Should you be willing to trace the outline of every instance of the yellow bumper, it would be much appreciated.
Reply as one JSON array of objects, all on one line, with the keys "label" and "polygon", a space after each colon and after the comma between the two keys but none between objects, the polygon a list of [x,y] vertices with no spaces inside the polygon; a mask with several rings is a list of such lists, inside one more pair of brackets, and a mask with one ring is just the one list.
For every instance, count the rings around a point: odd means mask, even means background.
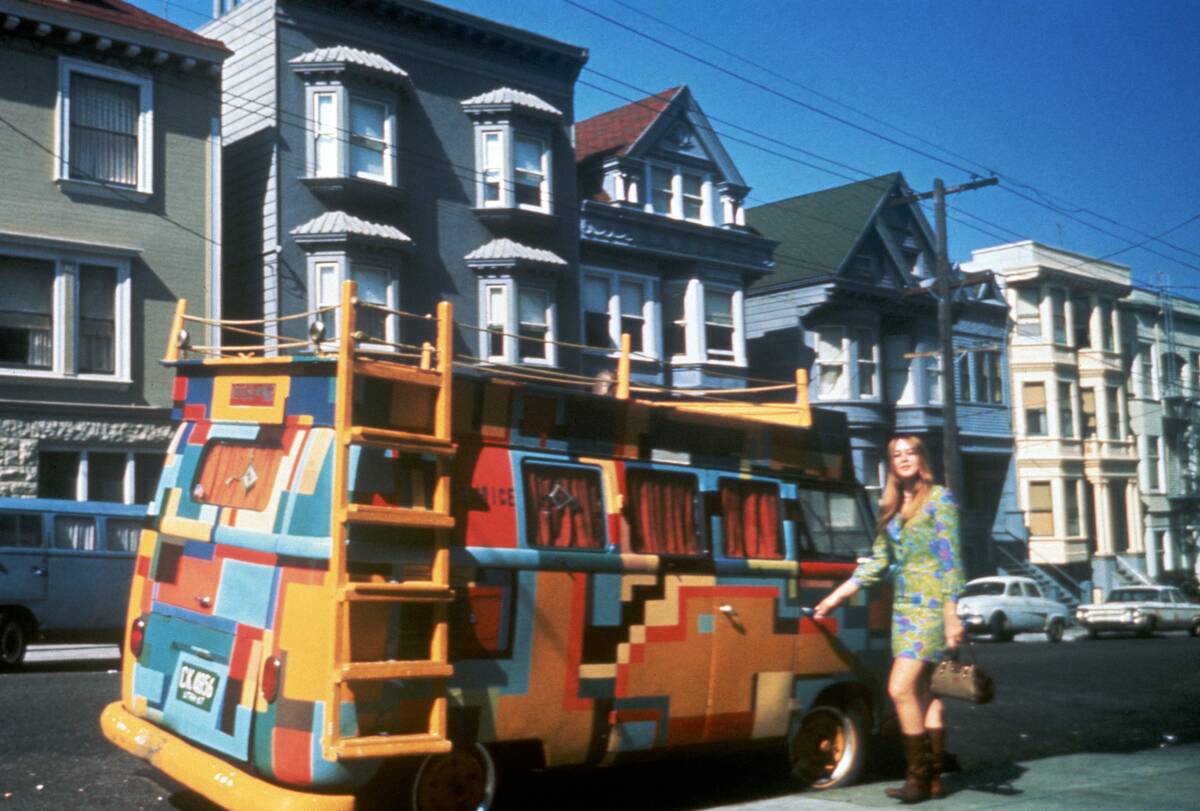
[{"label": "yellow bumper", "polygon": [[172,778],[226,809],[256,811],[266,808],[282,811],[351,811],[355,806],[355,797],[348,795],[334,795],[302,792],[275,785],[238,769],[229,763],[130,713],[118,701],[107,705],[101,716],[101,728],[107,738],[122,749],[147,761]]}]

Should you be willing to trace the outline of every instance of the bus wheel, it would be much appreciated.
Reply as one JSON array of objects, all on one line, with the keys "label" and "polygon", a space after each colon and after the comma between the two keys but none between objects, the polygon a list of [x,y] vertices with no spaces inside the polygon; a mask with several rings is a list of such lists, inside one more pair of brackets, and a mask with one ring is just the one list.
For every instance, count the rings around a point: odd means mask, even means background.
[{"label": "bus wheel", "polygon": [[19,619],[12,614],[0,613],[0,670],[14,669],[23,662],[26,651],[26,637],[25,630]]},{"label": "bus wheel", "polygon": [[866,724],[859,708],[852,706],[845,709],[831,705],[817,705],[810,710],[800,722],[799,728],[789,742],[789,759],[793,779],[805,787],[820,790],[838,787],[852,783],[858,776],[865,760]]},{"label": "bus wheel", "polygon": [[446,754],[428,756],[422,763],[415,776],[413,783],[412,803],[414,811],[488,811],[494,799],[496,776],[495,767],[491,757],[481,744],[460,747]]}]

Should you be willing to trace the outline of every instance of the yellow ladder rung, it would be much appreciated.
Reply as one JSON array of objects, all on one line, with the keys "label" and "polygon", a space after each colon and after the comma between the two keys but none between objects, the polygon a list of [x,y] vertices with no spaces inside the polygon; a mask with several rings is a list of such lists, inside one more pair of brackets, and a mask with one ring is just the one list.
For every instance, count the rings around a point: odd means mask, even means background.
[{"label": "yellow ladder rung", "polygon": [[455,520],[453,516],[430,510],[377,506],[373,505],[349,504],[346,509],[346,519],[351,522],[405,527],[443,529],[448,530],[455,528]]},{"label": "yellow ladder rung", "polygon": [[430,733],[417,734],[344,737],[335,742],[332,748],[338,759],[346,759],[446,753],[452,750],[452,743],[444,737]]},{"label": "yellow ladder rung", "polygon": [[398,448],[409,452],[434,454],[450,456],[456,452],[456,445],[450,441],[432,434],[425,434],[359,426],[352,426],[349,431],[351,443],[366,444]]},{"label": "yellow ladder rung", "polygon": [[354,361],[354,374],[378,378],[383,378],[395,381],[436,388],[441,387],[443,375],[439,371],[422,369],[415,366],[380,360],[364,359],[359,358]]},{"label": "yellow ladder rung", "polygon": [[375,681],[397,679],[446,679],[454,674],[454,666],[448,663],[428,660],[390,660],[386,661],[358,662],[344,664],[335,675],[337,681],[345,682],[354,681]]},{"label": "yellow ladder rung", "polygon": [[444,584],[426,581],[392,583],[349,583],[342,589],[342,600],[355,602],[366,601],[376,602],[383,601],[430,603],[452,602],[454,598],[454,592]]}]

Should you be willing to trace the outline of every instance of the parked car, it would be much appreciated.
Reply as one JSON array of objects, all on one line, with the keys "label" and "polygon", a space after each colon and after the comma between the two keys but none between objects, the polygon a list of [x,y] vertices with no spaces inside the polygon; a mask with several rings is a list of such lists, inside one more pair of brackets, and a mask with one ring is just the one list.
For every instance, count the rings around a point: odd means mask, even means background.
[{"label": "parked car", "polygon": [[1010,641],[1016,632],[1044,632],[1050,642],[1058,642],[1070,620],[1070,611],[1065,605],[1045,597],[1037,583],[1030,578],[1015,576],[993,576],[975,579],[967,583],[958,600],[958,614],[968,634],[990,634],[996,641]]},{"label": "parked car", "polygon": [[1149,636],[1156,631],[1186,629],[1194,636],[1200,636],[1200,604],[1190,603],[1176,586],[1134,586],[1112,589],[1103,603],[1080,605],[1076,611],[1076,618],[1087,631],[1090,638],[1095,638],[1101,631],[1132,631],[1141,636]]}]

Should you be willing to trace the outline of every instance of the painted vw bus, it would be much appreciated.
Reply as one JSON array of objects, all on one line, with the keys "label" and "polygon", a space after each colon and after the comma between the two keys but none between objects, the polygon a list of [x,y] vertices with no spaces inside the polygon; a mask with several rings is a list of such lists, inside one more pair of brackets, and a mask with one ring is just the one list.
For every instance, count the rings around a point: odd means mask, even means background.
[{"label": "painted vw bus", "polygon": [[104,710],[101,727],[113,742],[227,808],[351,808],[385,763],[407,764],[408,781],[389,807],[487,809],[497,786],[496,761],[539,768],[611,764],[683,747],[786,746],[797,781],[819,789],[852,781],[863,763],[865,742],[887,708],[883,676],[890,658],[888,596],[860,594],[830,617],[815,621],[807,610],[870,549],[869,511],[851,468],[844,419],[808,406],[803,372],[793,402],[756,404],[699,398],[646,400],[630,397],[628,343],[619,358],[614,395],[529,379],[529,370],[455,368],[450,305],[438,308],[435,340],[409,349],[364,335],[383,308],[358,300],[347,282],[332,343],[315,327],[311,351],[272,357],[190,345],[185,330],[193,321],[181,301],[166,362],[176,368],[175,407],[179,424],[137,553],[123,654],[122,697]]}]

